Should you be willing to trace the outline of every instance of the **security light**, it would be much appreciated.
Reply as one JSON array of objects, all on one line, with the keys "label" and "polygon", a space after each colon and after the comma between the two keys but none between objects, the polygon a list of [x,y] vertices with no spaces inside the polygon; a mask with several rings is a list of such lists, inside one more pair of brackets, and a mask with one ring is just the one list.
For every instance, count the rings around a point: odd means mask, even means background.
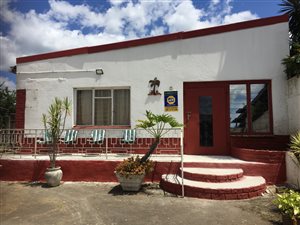
[{"label": "security light", "polygon": [[103,69],[99,68],[101,69],[96,69],[96,74],[99,75],[103,75],[104,73]]}]

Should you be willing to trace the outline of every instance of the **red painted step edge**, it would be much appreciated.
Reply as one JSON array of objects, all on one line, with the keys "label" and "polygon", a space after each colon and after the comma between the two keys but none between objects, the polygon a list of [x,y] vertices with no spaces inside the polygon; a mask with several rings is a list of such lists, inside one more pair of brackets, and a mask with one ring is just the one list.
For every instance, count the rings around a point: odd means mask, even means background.
[{"label": "red painted step edge", "polygon": [[[236,189],[207,189],[196,187],[188,186],[184,185],[184,196],[189,197],[200,198],[218,200],[232,200],[247,199],[259,196],[266,190],[266,184],[264,184],[257,186],[248,188]],[[160,187],[165,191],[178,195],[182,195],[182,186],[179,184],[175,184],[167,181],[163,179],[161,179],[160,183]]]},{"label": "red painted step edge", "polygon": [[192,173],[184,171],[184,178],[190,180],[208,182],[217,182],[215,183],[224,182],[230,182],[238,180],[243,177],[243,172],[229,175],[218,175],[200,174]]}]

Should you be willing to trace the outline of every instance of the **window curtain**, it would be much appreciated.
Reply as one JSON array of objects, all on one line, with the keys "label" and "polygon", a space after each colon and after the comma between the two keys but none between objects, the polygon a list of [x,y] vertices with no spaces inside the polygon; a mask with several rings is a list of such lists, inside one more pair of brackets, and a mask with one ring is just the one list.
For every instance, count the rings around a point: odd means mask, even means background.
[{"label": "window curtain", "polygon": [[78,90],[77,93],[77,115],[76,122],[77,120],[77,125],[92,125],[92,91],[90,90]]},{"label": "window curtain", "polygon": [[112,102],[111,104],[112,99],[110,98],[101,98],[99,99],[95,99],[95,125],[110,125],[112,124],[111,119],[112,121]]},{"label": "window curtain", "polygon": [[113,98],[114,102],[114,118],[113,116],[114,125],[130,125],[130,90],[126,89],[119,89],[115,90],[114,89],[114,94]]}]

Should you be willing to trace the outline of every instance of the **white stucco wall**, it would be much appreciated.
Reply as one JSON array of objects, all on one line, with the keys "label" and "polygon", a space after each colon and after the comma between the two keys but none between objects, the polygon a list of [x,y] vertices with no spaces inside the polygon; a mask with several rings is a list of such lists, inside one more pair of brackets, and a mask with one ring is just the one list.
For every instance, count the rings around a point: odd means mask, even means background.
[{"label": "white stucco wall", "polygon": [[298,76],[292,78],[287,81],[288,85],[287,93],[288,99],[288,108],[289,128],[289,133],[292,134],[297,133],[295,132],[300,131],[300,83],[300,77],[296,77]]},{"label": "white stucco wall", "polygon": [[[30,62],[17,65],[17,89],[27,89],[25,120],[25,128],[41,128],[40,117],[47,109],[54,96],[67,96],[74,101],[74,88],[91,87],[131,87],[131,125],[134,126],[137,119],[143,118],[146,108],[156,113],[164,113],[163,96],[148,96],[148,81],[156,77],[162,82],[159,90],[162,94],[172,86],[174,90],[178,91],[179,112],[171,112],[179,121],[183,122],[183,81],[212,81],[272,79],[272,93],[274,128],[275,134],[286,134],[288,130],[288,124],[286,94],[286,82],[281,61],[288,53],[288,24],[284,23],[211,35],[187,39],[103,52]],[[52,73],[48,71],[68,71],[71,70],[92,70],[92,72],[58,72]],[[105,71],[103,76],[99,76],[94,73],[96,68],[101,68]],[[68,121],[67,126],[74,125],[74,116]]]}]

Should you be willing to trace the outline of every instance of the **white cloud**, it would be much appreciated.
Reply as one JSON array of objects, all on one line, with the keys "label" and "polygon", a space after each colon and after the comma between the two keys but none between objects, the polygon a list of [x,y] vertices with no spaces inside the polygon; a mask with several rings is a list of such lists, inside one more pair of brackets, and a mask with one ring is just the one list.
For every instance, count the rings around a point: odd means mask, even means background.
[{"label": "white cloud", "polygon": [[12,41],[6,37],[0,36],[0,70],[8,71],[10,67],[15,65],[16,56],[18,53],[16,50],[16,46],[13,41]]},{"label": "white cloud", "polygon": [[202,15],[202,11],[194,7],[192,2],[190,1],[183,1],[172,11],[167,14],[164,19],[165,23],[168,25],[170,33],[171,32],[185,31],[188,30],[197,29],[201,27],[200,18]]},{"label": "white cloud", "polygon": [[0,75],[0,84],[4,82],[4,87],[8,87],[9,90],[15,90],[16,88],[16,84],[12,81],[10,80],[6,77],[1,76],[1,73]]},{"label": "white cloud", "polygon": [[38,13],[33,10],[23,13],[11,8],[9,3],[13,0],[2,0],[0,6],[0,16],[2,20],[10,25],[10,30],[4,35],[0,33],[0,56],[1,62],[0,69],[6,70],[11,66],[15,64],[15,58],[22,56],[85,46],[90,46],[121,41],[148,36],[161,35],[167,32],[176,32],[196,29],[257,18],[258,16],[249,11],[233,13],[231,4],[233,0],[211,0],[209,5],[205,8],[196,8],[191,0],[177,1],[165,0],[167,1],[155,0],[110,0],[109,8],[105,11],[90,6],[86,4],[72,4],[66,1],[49,0],[50,9],[42,13]]},{"label": "white cloud", "polygon": [[230,15],[226,15],[224,19],[224,23],[226,24],[231,23],[236,23],[238,22],[250,20],[256,19],[259,17],[255,14],[253,14],[249,11],[242,11],[244,12],[235,13]]},{"label": "white cloud", "polygon": [[220,3],[220,0],[211,0],[211,4],[214,5],[216,5]]}]

